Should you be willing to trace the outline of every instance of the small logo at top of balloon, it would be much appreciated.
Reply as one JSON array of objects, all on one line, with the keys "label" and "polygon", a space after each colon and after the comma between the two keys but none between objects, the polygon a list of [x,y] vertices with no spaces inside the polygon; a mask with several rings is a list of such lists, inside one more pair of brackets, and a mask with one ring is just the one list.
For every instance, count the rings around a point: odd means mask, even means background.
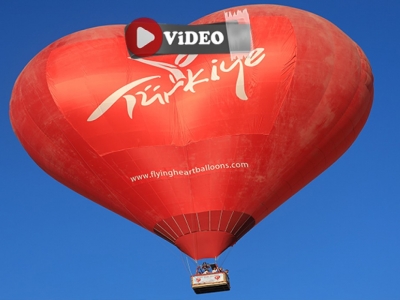
[{"label": "small logo at top of balloon", "polygon": [[125,39],[130,58],[136,59],[154,55],[177,54],[230,54],[232,60],[246,57],[253,49],[249,14],[246,9],[233,12],[228,11],[224,12],[225,22],[197,25],[182,25],[160,24],[149,18],[140,18],[135,20],[125,27]]}]

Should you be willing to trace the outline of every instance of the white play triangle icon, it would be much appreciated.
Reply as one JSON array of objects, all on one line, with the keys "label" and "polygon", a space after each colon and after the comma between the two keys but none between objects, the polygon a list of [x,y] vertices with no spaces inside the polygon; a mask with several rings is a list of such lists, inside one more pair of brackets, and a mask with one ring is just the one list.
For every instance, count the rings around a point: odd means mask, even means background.
[{"label": "white play triangle icon", "polygon": [[155,38],[154,34],[153,34],[147,30],[141,27],[138,27],[137,30],[137,46],[140,50],[142,48],[154,40]]}]

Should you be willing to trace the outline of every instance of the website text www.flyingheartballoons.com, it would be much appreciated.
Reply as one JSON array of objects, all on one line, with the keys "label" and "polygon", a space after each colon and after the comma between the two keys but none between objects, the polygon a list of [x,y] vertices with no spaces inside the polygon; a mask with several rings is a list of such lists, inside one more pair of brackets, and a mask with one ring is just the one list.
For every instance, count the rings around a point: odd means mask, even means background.
[{"label": "website text www.flyingheartballoons.com", "polygon": [[210,171],[214,171],[224,169],[238,169],[249,168],[249,163],[240,162],[242,163],[235,162],[237,163],[207,164],[201,167],[195,167],[191,169],[187,170],[174,170],[176,169],[168,170],[152,171],[148,173],[134,176],[129,178],[132,182],[136,182],[141,180],[150,179],[154,179],[152,178],[158,179],[162,177],[186,176],[199,173]]}]

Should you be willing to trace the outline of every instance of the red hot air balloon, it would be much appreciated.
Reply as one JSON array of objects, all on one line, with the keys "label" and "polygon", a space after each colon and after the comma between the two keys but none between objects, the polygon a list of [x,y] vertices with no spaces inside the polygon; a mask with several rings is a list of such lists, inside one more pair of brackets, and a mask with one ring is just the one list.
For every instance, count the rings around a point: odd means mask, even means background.
[{"label": "red hot air balloon", "polygon": [[337,27],[319,16],[293,8],[271,5],[255,5],[238,7],[214,13],[198,20],[194,24],[224,23],[224,12],[247,11],[250,18],[253,50],[246,58],[232,60],[230,54],[184,55],[170,55],[133,59],[129,58],[124,37],[124,25],[99,27],[85,30],[64,37],[45,48],[23,70],[16,82],[10,103],[10,117],[14,131],[30,156],[48,174],[75,191],[167,240],[194,259],[215,257],[234,244],[249,230],[338,159],[356,139],[368,117],[373,100],[373,78],[368,61],[361,49]]}]

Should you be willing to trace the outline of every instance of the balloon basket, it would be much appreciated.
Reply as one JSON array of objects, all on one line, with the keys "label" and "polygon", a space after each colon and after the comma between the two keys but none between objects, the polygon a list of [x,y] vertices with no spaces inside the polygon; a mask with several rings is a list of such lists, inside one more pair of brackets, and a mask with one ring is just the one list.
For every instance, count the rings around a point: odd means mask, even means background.
[{"label": "balloon basket", "polygon": [[217,273],[199,274],[191,276],[191,282],[193,290],[197,294],[210,293],[224,291],[229,291],[230,287],[229,276],[224,272],[215,272]]}]

